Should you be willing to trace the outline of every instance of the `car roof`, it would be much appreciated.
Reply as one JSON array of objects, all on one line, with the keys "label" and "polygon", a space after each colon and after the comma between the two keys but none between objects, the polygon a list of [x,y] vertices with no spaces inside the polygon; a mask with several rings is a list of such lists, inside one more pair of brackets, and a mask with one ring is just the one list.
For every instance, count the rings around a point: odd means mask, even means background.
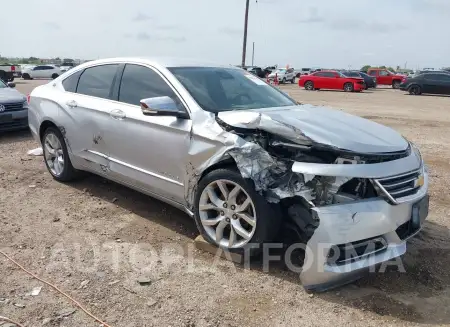
[{"label": "car roof", "polygon": [[109,58],[96,60],[85,63],[79,66],[89,66],[101,64],[105,64],[115,62],[137,62],[153,66],[162,68],[179,67],[215,67],[232,68],[239,69],[231,65],[226,65],[192,59],[186,59],[174,57],[118,57],[116,58]]}]

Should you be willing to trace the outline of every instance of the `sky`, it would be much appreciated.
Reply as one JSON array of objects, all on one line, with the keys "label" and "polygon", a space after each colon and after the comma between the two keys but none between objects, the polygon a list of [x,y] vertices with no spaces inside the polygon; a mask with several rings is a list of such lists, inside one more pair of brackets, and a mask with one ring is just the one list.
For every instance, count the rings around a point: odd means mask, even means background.
[{"label": "sky", "polygon": [[[245,5],[245,0],[80,0],[76,1],[58,0],[20,0],[11,4],[12,10],[2,14],[2,28],[0,32],[0,55],[13,57],[68,58],[93,59],[123,56],[165,56],[189,58],[234,65],[241,64]],[[247,56],[246,65],[252,64],[252,45],[255,41],[254,65],[264,66],[277,64],[283,66],[288,64],[293,68],[312,67],[341,68],[357,69],[367,64],[374,66],[381,65],[415,68],[450,66],[450,41],[445,41],[450,27],[450,0],[250,0]]]}]

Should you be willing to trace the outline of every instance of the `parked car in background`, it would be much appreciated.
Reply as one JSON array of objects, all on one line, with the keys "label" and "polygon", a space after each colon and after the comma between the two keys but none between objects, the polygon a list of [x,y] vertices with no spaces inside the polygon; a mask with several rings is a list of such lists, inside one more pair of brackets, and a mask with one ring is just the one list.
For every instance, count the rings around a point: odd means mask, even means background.
[{"label": "parked car in background", "polygon": [[0,79],[4,82],[10,82],[14,81],[14,78],[18,76],[20,74],[21,70],[20,66],[7,63],[2,63],[4,64],[0,64]]},{"label": "parked car in background", "polygon": [[0,132],[24,129],[28,129],[28,104],[25,95],[22,94],[15,89],[15,84],[12,82],[5,83],[0,80]]},{"label": "parked car in background", "polygon": [[255,66],[247,70],[249,72],[256,76],[261,77],[259,78],[264,78],[270,73],[264,70],[260,67]]},{"label": "parked car in background", "polygon": [[280,68],[273,71],[268,75],[268,79],[270,83],[272,81],[277,77],[279,83],[284,84],[290,81],[293,85],[295,83],[295,79],[296,77],[294,72],[294,68]]},{"label": "parked car in background", "polygon": [[405,77],[400,85],[400,89],[404,91],[408,91],[412,95],[419,95],[424,93],[435,94],[443,94],[450,95],[450,73],[439,73],[435,71],[431,71],[424,74],[417,75],[413,77]]},{"label": "parked car in background", "polygon": [[327,71],[323,70],[323,71],[316,72],[309,75],[302,75],[299,80],[299,86],[303,87],[307,90],[333,89],[338,90],[343,90],[347,92],[351,92],[355,91],[359,92],[365,89],[364,79],[360,77],[348,77],[341,73],[340,72],[331,70]]},{"label": "parked car in background", "polygon": [[73,68],[74,67],[76,67],[76,64],[73,62],[64,62],[59,66],[61,73],[61,74]]},{"label": "parked car in background", "polygon": [[404,76],[399,74],[396,74],[386,69],[378,68],[369,68],[367,72],[369,76],[375,77],[378,85],[391,85],[394,89],[398,89]]},{"label": "parked car in background", "polygon": [[365,84],[365,88],[366,90],[369,88],[375,88],[376,86],[376,78],[370,76],[362,72],[356,71],[341,71],[341,73],[348,77],[357,77],[363,78]]},{"label": "parked car in background", "polygon": [[273,66],[268,66],[264,68],[264,71],[268,73],[269,74],[276,70],[277,69],[277,65]]},{"label": "parked car in background", "polygon": [[61,71],[60,68],[52,65],[39,65],[25,69],[22,73],[22,78],[27,80],[28,79],[40,78],[45,79],[54,79],[61,75]]},{"label": "parked car in background", "polygon": [[[394,130],[370,120],[321,106],[301,105],[284,93],[245,71],[237,68],[207,65],[195,62],[153,60],[145,58],[117,58],[96,61],[76,67],[51,83],[35,87],[30,96],[29,122],[32,135],[44,150],[44,162],[51,176],[59,182],[70,182],[78,177],[80,170],[89,171],[157,198],[185,211],[195,220],[198,230],[206,241],[227,251],[251,254],[276,240],[306,244],[306,255],[300,277],[304,287],[309,290],[324,290],[350,281],[367,269],[405,254],[408,240],[420,231],[428,214],[428,172],[418,148]],[[285,228],[290,228],[292,239],[283,238]]]}]

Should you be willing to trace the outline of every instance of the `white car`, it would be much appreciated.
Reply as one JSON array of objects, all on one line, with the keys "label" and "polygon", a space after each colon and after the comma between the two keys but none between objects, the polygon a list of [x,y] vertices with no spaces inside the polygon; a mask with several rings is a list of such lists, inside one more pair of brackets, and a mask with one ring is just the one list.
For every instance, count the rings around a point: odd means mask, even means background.
[{"label": "white car", "polygon": [[294,70],[294,68],[279,68],[272,72],[268,77],[269,81],[271,82],[277,77],[279,83],[286,84],[289,80],[293,85],[295,82],[295,78],[296,78]]},{"label": "white car", "polygon": [[62,63],[60,67],[61,73],[63,73],[75,67],[76,65],[75,63],[71,62],[65,62],[63,63]]},{"label": "white car", "polygon": [[28,80],[28,79],[41,78],[50,78],[54,79],[61,75],[61,71],[59,67],[56,67],[52,65],[38,65],[33,67],[27,68],[22,71],[22,78]]}]

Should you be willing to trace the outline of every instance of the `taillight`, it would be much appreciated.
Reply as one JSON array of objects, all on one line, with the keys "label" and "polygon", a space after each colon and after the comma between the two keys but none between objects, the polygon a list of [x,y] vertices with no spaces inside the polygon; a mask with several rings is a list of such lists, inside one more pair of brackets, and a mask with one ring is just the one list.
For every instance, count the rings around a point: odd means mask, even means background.
[{"label": "taillight", "polygon": [[15,70],[15,66],[11,66],[11,71],[14,72]]},{"label": "taillight", "polygon": [[28,94],[27,97],[27,102],[29,105],[30,101],[30,94]]}]

